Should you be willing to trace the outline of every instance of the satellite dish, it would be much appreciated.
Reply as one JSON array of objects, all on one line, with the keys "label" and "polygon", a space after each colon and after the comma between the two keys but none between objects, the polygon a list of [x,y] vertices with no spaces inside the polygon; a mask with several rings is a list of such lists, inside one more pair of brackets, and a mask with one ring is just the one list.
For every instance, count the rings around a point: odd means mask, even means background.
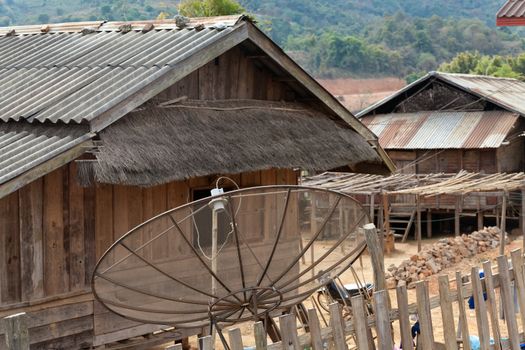
[{"label": "satellite dish", "polygon": [[364,251],[366,244],[362,226],[370,221],[367,213],[357,201],[346,195],[328,190],[296,186],[272,186],[250,188],[223,193],[187,204],[158,215],[133,229],[113,244],[98,262],[93,277],[93,288],[96,298],[110,310],[126,318],[140,322],[185,327],[201,327],[213,323],[232,324],[244,321],[276,316],[303,301],[331,278],[336,277],[348,268]]}]

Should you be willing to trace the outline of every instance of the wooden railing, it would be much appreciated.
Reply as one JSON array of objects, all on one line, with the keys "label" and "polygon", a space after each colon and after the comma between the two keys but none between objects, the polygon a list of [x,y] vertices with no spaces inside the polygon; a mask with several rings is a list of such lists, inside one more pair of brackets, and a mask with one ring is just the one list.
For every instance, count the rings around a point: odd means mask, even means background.
[{"label": "wooden railing", "polygon": [[[482,266],[485,277],[480,277],[480,267],[473,267],[470,274],[463,276],[458,272],[452,282],[446,274],[438,277],[439,295],[429,297],[428,281],[421,281],[415,284],[416,303],[408,304],[408,291],[405,285],[397,287],[390,300],[391,294],[384,290],[376,291],[370,302],[361,295],[351,298],[351,317],[347,316],[343,317],[343,306],[337,303],[330,304],[329,321],[328,326],[321,327],[318,310],[308,309],[308,332],[303,332],[305,327],[298,327],[297,318],[292,314],[282,315],[279,319],[282,341],[275,343],[268,343],[263,324],[259,322],[254,324],[254,339],[247,344],[243,344],[240,328],[236,328],[228,330],[229,346],[232,350],[240,350],[248,346],[257,350],[270,349],[311,349],[315,350],[328,349],[346,350],[351,349],[369,350],[373,349],[388,350],[397,349],[401,343],[404,350],[417,348],[425,350],[444,349],[471,349],[471,335],[478,334],[480,350],[497,349],[519,350],[525,323],[525,272],[522,252],[518,249],[512,252],[510,261],[506,256],[498,256],[496,269],[490,262],[484,262]],[[410,315],[417,315],[420,332],[415,341],[412,337]],[[207,350],[214,348],[210,336],[200,338],[200,349]],[[472,297],[474,304],[474,310],[469,312],[465,302]],[[373,314],[367,315],[367,302],[373,305]],[[442,343],[438,343],[435,338],[441,339]],[[178,349],[177,345],[169,349]],[[395,303],[396,307],[389,306]]]}]

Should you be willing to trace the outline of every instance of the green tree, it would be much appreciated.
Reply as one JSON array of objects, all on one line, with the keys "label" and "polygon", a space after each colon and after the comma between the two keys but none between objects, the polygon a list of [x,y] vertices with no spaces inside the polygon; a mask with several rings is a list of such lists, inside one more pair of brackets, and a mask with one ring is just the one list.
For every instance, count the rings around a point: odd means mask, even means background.
[{"label": "green tree", "polygon": [[244,12],[245,10],[239,3],[234,0],[183,0],[178,6],[178,10],[181,15],[188,17],[205,17],[240,14]]}]

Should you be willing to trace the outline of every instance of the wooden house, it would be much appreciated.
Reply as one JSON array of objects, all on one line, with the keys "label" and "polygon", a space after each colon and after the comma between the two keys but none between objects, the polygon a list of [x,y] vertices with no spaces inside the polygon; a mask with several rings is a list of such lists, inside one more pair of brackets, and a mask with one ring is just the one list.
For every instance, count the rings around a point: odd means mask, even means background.
[{"label": "wooden house", "polygon": [[525,26],[525,0],[509,0],[498,10],[496,17],[496,26]]},{"label": "wooden house", "polygon": [[[0,273],[0,306],[3,315],[24,311],[28,313],[29,333],[33,349],[76,349],[100,346],[160,330],[163,326],[139,324],[114,315],[93,300],[90,283],[95,262],[113,242],[133,227],[166,210],[208,195],[220,175],[226,174],[242,187],[277,184],[297,184],[298,169],[323,170],[345,166],[356,172],[389,172],[393,166],[373,134],[244,16],[197,19],[178,24],[173,20],[122,23],[91,22],[0,28]],[[175,330],[172,335],[183,337],[201,330]]]},{"label": "wooden house", "polygon": [[[525,140],[524,136],[525,124],[525,83],[516,79],[432,72],[388,97],[360,112],[357,117],[379,137],[380,145],[385,149],[400,173],[417,174],[443,173],[454,174],[462,170],[486,174],[520,172],[525,170]],[[473,194],[462,199],[455,196],[439,196],[421,200],[426,211],[443,211],[454,210],[467,216],[467,211],[478,214],[478,226],[483,226],[483,213],[496,216],[501,204],[501,194],[477,196]],[[414,206],[415,200],[413,196],[401,196],[392,200],[402,206],[406,203],[410,208],[399,209],[404,214],[414,216]],[[511,206],[521,209],[521,195],[511,196]]]}]

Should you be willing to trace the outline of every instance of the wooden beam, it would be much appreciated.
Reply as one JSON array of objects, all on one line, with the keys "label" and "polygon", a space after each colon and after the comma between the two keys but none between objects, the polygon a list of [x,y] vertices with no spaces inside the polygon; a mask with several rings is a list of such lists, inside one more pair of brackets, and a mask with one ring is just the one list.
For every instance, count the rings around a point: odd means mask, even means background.
[{"label": "wooden beam", "polygon": [[5,343],[7,350],[29,350],[30,348],[28,327],[27,326],[27,317],[25,313],[20,313],[5,317],[2,321],[2,326],[5,330]]},{"label": "wooden beam", "polygon": [[456,196],[455,215],[454,219],[455,227],[455,235],[456,237],[460,235],[460,221],[461,205],[462,198],[458,195]]},{"label": "wooden beam", "polygon": [[506,216],[507,206],[508,196],[506,192],[502,197],[501,221],[501,225],[500,230],[501,228],[500,243],[500,247],[499,251],[500,255],[504,255],[505,248],[506,228]]},{"label": "wooden beam", "polygon": [[417,238],[418,252],[421,251],[422,247],[422,243],[421,224],[421,205],[420,196],[416,194],[416,234]]},{"label": "wooden beam", "polygon": [[199,50],[183,58],[168,70],[164,74],[133,93],[128,97],[112,106],[95,118],[90,124],[93,131],[100,131],[158,94],[192,72],[198,69],[242,42],[248,39],[248,26],[253,27],[253,25],[243,22],[235,27],[226,35],[209,45],[204,46]]},{"label": "wooden beam", "polygon": [[522,187],[521,192],[521,202],[520,221],[520,227],[522,232],[523,238],[523,246],[522,250],[525,251],[525,187]]},{"label": "wooden beam", "polygon": [[51,172],[77,158],[86,152],[93,145],[91,139],[84,142],[61,154],[41,164],[5,183],[0,185],[0,199],[14,192],[29,183]]}]

